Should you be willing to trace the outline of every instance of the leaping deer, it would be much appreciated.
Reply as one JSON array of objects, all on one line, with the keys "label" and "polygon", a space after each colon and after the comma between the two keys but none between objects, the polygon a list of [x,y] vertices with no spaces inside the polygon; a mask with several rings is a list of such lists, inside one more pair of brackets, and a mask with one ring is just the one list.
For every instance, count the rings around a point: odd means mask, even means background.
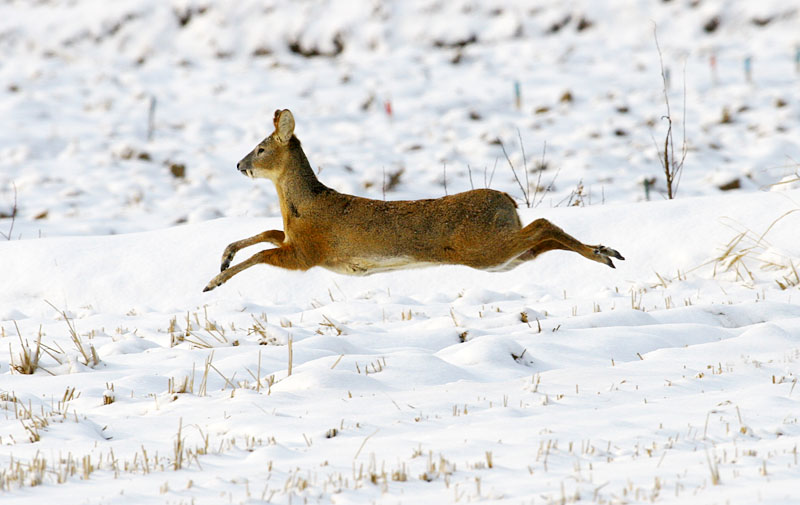
[{"label": "leaping deer", "polygon": [[[489,271],[507,271],[548,251],[558,249],[574,251],[586,258],[615,268],[611,258],[625,260],[616,250],[600,245],[585,245],[545,219],[538,219],[522,228],[513,199],[505,193],[489,189],[478,189],[439,198],[407,201],[380,201],[340,193],[323,185],[316,177],[294,132],[295,122],[291,112],[286,109],[275,111],[274,132],[263,140],[237,164],[237,170],[252,178],[268,178],[276,185],[285,231],[272,230],[229,244],[223,252],[220,272],[203,290],[210,291],[251,266],[262,263],[293,270],[304,270],[318,266],[343,274],[360,275],[399,269],[444,264],[456,264]],[[267,241],[277,246],[257,253],[241,263],[229,266],[239,249]]]}]

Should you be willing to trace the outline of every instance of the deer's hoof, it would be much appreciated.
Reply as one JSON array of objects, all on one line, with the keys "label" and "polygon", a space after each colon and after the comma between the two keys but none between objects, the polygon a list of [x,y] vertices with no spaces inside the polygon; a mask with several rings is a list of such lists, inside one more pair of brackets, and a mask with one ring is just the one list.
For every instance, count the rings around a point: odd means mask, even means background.
[{"label": "deer's hoof", "polygon": [[235,255],[235,251],[229,246],[225,250],[223,253],[221,262],[220,271],[225,271],[230,265]]},{"label": "deer's hoof", "polygon": [[204,287],[203,292],[207,292],[212,290],[221,285],[223,283],[216,278],[218,277],[216,277],[213,279]]},{"label": "deer's hoof", "polygon": [[625,259],[619,252],[613,249],[601,245],[594,248],[594,253],[597,257],[597,261],[601,262],[612,268],[616,268],[611,258],[615,258],[624,261]]}]

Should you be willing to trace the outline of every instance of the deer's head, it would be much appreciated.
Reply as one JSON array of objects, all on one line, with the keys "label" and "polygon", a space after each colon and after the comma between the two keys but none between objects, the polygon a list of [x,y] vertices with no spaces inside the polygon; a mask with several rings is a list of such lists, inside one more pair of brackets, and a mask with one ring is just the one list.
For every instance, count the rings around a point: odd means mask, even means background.
[{"label": "deer's head", "polygon": [[237,169],[242,173],[252,178],[261,177],[276,181],[286,166],[286,162],[290,149],[290,142],[293,138],[295,123],[292,113],[287,109],[276,111],[273,119],[275,131],[263,140],[249,153],[237,163]]}]

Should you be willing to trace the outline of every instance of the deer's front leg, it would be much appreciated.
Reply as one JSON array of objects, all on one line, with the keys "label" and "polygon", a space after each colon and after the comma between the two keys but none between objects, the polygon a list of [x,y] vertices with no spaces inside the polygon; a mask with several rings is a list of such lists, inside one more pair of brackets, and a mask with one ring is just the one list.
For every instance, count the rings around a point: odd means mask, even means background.
[{"label": "deer's front leg", "polygon": [[228,281],[232,277],[242,271],[252,266],[260,263],[264,263],[287,269],[296,270],[305,270],[313,266],[305,263],[298,257],[294,248],[290,244],[279,248],[265,250],[257,253],[246,260],[223,271],[212,279],[203,290],[204,292],[212,290]]},{"label": "deer's front leg", "polygon": [[222,256],[220,271],[224,271],[228,268],[236,253],[241,249],[259,243],[268,242],[280,246],[283,242],[285,238],[284,232],[277,230],[269,230],[254,236],[231,243],[225,249]]}]

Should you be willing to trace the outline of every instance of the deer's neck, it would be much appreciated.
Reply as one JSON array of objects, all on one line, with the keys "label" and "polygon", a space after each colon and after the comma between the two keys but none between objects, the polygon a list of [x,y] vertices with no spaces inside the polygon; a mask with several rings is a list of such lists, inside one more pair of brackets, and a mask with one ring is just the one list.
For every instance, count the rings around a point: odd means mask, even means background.
[{"label": "deer's neck", "polygon": [[316,197],[329,189],[319,181],[313,171],[303,151],[299,147],[291,152],[286,168],[276,182],[276,186],[280,202],[282,214],[285,218],[292,214],[297,214],[297,209],[313,202]]}]

